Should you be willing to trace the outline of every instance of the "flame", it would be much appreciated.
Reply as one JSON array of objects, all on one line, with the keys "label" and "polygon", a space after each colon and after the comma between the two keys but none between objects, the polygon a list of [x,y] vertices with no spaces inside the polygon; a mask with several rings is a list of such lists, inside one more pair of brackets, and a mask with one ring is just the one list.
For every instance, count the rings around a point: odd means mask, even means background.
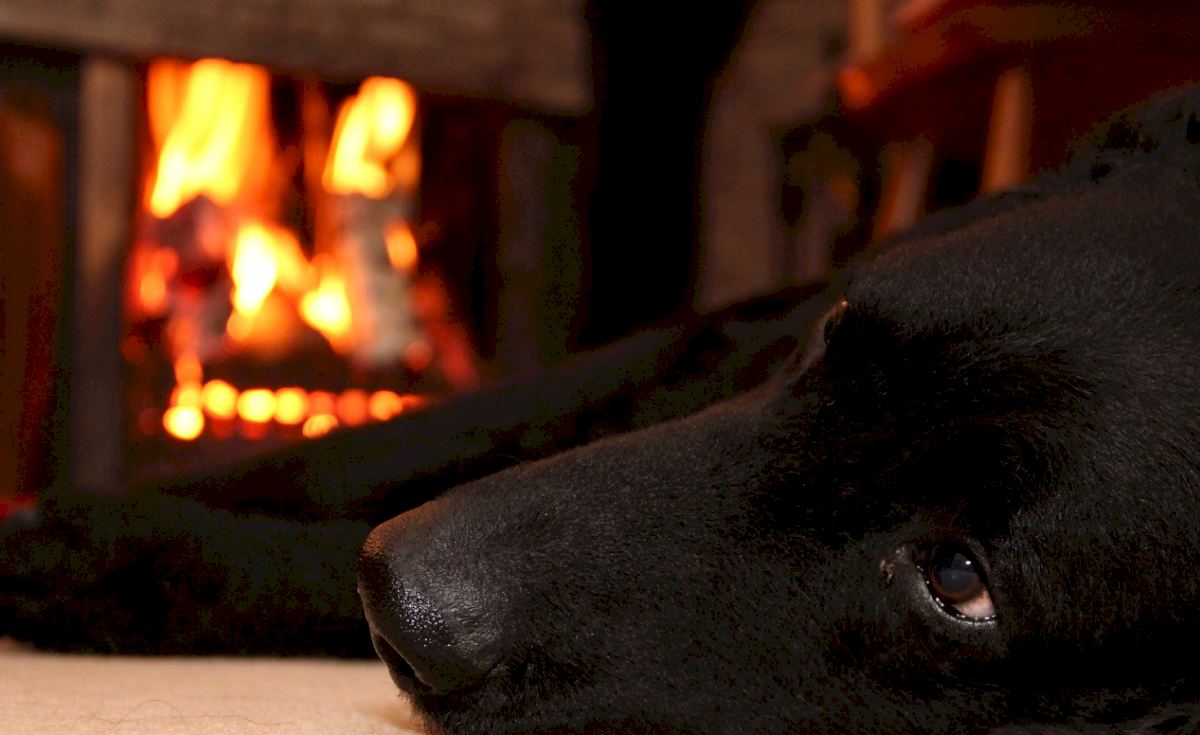
[{"label": "flame", "polygon": [[161,316],[168,311],[169,303],[168,282],[178,272],[179,260],[178,255],[174,250],[167,248],[139,248],[135,253],[132,266],[137,287],[137,302],[144,314],[153,317]]},{"label": "flame", "polygon": [[353,336],[351,313],[346,287],[346,278],[331,258],[318,256],[314,260],[313,264],[319,274],[319,282],[317,288],[302,297],[299,304],[301,316],[309,325],[321,332],[335,349],[343,352],[348,350]]},{"label": "flame", "polygon": [[235,64],[215,58],[195,62],[183,76],[174,64],[152,65],[149,72],[150,101],[167,109],[151,112],[152,127],[157,129],[162,139],[155,179],[147,204],[151,214],[161,219],[167,218],[183,204],[202,193],[218,204],[227,205],[236,197],[255,158],[254,153],[262,150],[269,102],[269,74],[263,67]]},{"label": "flame", "polygon": [[416,94],[410,86],[396,79],[373,77],[363,82],[358,94],[344,102],[339,112],[330,154],[323,176],[323,185],[329,192],[339,194],[362,194],[375,199],[386,197],[395,187],[397,180],[387,165],[399,152],[408,136],[415,118]]},{"label": "flame", "polygon": [[418,260],[418,250],[415,238],[407,222],[398,219],[390,225],[385,233],[385,241],[390,262],[395,269],[404,273],[410,273],[415,270]]},{"label": "flame", "polygon": [[191,352],[185,352],[174,362],[174,370],[177,384],[182,385],[192,383],[200,383],[203,376],[203,369],[200,361],[197,355]]},{"label": "flame", "polygon": [[264,226],[256,223],[242,225],[238,233],[234,247],[230,273],[235,285],[232,297],[233,308],[243,316],[252,317],[261,309],[262,303],[275,285],[278,272],[278,260],[271,235]]},{"label": "flame", "polygon": [[[263,308],[268,296],[276,289],[295,298],[304,295],[316,281],[313,269],[304,254],[295,235],[285,229],[261,222],[247,221],[242,224],[227,257],[229,271],[235,286],[231,295],[233,311],[226,324],[226,333],[236,342],[255,341],[259,347],[265,347],[276,337],[285,345],[286,331],[280,332],[278,309],[268,314]],[[255,324],[260,314],[268,321],[262,324]],[[272,314],[276,323],[271,323]]]}]

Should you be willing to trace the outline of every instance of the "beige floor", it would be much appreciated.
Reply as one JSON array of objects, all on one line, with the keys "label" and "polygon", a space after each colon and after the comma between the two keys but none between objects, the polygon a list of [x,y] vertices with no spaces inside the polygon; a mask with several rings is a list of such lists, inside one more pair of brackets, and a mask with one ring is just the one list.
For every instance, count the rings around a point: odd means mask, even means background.
[{"label": "beige floor", "polygon": [[298,659],[228,658],[153,658],[88,656],[36,653],[0,644],[0,733],[7,735],[46,734],[67,735],[94,733],[164,735],[184,733],[191,735],[293,735],[413,735],[420,732],[405,702],[399,696],[382,665],[376,662]]}]

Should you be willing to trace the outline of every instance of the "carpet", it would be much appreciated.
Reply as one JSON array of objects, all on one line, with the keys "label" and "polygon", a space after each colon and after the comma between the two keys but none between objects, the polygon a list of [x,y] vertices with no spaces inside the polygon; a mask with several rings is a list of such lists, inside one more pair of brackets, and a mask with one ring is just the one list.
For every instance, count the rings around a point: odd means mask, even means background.
[{"label": "carpet", "polygon": [[47,734],[188,735],[420,735],[421,729],[380,662],[313,659],[191,657],[138,657],[56,654],[30,651],[9,644],[0,646],[0,731],[7,735]]}]

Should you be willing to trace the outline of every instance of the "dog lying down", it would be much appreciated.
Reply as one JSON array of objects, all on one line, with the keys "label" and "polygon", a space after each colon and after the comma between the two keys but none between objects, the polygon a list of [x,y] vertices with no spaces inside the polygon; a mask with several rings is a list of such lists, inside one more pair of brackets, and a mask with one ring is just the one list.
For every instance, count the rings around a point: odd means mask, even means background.
[{"label": "dog lying down", "polygon": [[[152,488],[119,502],[70,492],[48,495],[35,522],[9,521],[0,540],[0,622],[13,634],[52,648],[135,651],[313,651],[359,653],[371,640],[398,685],[435,729],[455,735],[528,732],[861,733],[1088,733],[1193,732],[1200,724],[1200,685],[1193,670],[1200,643],[1200,504],[1200,95],[1161,99],[1114,122],[1099,151],[1032,185],[929,220],[822,297],[689,327],[667,326],[526,383],[462,399],[388,426],[335,437],[241,467]],[[810,322],[807,343],[764,385],[702,412],[556,454],[559,449],[685,413],[771,372]],[[370,634],[356,600],[353,558],[365,536],[356,571]],[[370,532],[370,524],[433,498]],[[556,455],[491,474],[518,459]]]}]

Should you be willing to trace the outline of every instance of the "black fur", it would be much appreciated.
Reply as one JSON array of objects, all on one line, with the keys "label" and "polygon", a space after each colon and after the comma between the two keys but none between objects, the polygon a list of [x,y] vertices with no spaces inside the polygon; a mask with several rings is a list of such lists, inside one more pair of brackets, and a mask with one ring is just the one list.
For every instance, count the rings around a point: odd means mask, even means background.
[{"label": "black fur", "polygon": [[596,439],[682,416],[746,390],[778,370],[822,306],[809,287],[744,304],[704,318],[667,323],[579,359],[479,394],[464,396],[396,422],[330,436],[236,466],[126,488],[123,494],[60,488],[41,497],[35,525],[22,516],[0,524],[0,631],[49,649],[130,653],[304,653],[374,655],[355,585],[354,557],[372,526],[425,501],[450,486]]},{"label": "black fur", "polygon": [[[381,526],[368,539],[358,567],[374,641],[397,681],[433,725],[453,734],[528,732],[734,732],[1139,733],[1194,732],[1200,719],[1200,687],[1191,671],[1200,646],[1200,551],[1200,161],[1197,93],[1159,100],[1118,120],[1102,137],[1105,146],[1030,186],[927,221],[886,252],[860,264],[834,291],[759,319],[666,327],[520,386],[456,401],[427,414],[118,502],[64,494],[48,500],[36,525],[10,522],[0,542],[0,624],[45,646],[123,650],[360,650],[368,639],[355,606],[351,557],[371,523],[432,497],[441,487],[526,459],[546,458],[477,479]],[[946,549],[959,549],[980,567],[996,614],[955,612],[929,582]],[[688,413],[768,372],[804,324],[816,323],[806,347],[764,386],[696,414],[550,456],[569,446]]]}]

